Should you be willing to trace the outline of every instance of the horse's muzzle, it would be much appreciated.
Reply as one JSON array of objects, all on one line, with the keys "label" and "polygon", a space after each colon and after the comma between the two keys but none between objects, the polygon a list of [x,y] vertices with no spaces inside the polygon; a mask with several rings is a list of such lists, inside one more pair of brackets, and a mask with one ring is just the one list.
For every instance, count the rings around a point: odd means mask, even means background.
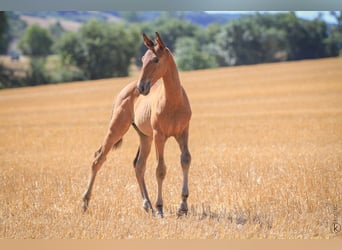
[{"label": "horse's muzzle", "polygon": [[145,96],[149,94],[151,86],[151,83],[149,82],[139,82],[138,86],[137,87],[140,94],[145,95]]}]

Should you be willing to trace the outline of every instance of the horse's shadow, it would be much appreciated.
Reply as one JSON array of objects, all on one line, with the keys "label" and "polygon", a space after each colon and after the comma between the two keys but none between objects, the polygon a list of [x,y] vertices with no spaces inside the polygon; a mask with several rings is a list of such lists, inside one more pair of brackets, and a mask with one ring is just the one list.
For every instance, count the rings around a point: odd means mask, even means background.
[{"label": "horse's shadow", "polygon": [[271,229],[273,224],[273,220],[271,216],[263,213],[252,212],[251,209],[228,209],[224,207],[216,208],[212,208],[210,205],[203,204],[199,205],[191,205],[187,214],[187,215],[181,217],[177,216],[177,206],[169,206],[166,211],[170,216],[176,216],[180,219],[185,218],[189,218],[194,220],[203,221],[205,220],[235,224],[240,227],[249,224],[258,225],[260,228]]}]

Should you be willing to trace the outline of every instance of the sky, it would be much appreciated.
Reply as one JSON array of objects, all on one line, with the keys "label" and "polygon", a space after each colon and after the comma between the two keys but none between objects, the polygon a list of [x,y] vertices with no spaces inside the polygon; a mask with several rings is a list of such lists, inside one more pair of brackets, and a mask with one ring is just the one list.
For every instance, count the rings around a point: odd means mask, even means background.
[{"label": "sky", "polygon": [[311,20],[317,17],[319,13],[321,13],[323,14],[323,18],[326,22],[331,23],[337,23],[335,18],[332,16],[331,16],[329,11],[319,11],[321,12],[315,11],[296,11],[296,14],[297,16],[302,18]]},{"label": "sky", "polygon": [[[329,11],[295,11],[296,15],[301,18],[309,20],[312,20],[318,16],[320,12],[323,16],[323,18],[326,22],[335,24],[337,23],[335,18],[332,16],[331,16]],[[240,13],[244,14],[256,12],[254,11],[230,11],[230,13]],[[274,13],[285,12],[287,11],[262,11],[260,12]]]}]

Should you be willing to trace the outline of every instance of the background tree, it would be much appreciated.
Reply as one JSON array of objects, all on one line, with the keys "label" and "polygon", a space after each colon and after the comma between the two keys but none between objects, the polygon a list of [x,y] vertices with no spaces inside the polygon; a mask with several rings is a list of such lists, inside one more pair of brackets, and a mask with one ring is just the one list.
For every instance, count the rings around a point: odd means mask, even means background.
[{"label": "background tree", "polygon": [[61,58],[65,64],[73,64],[77,66],[81,69],[85,69],[87,66],[87,59],[88,61],[87,54],[87,50],[86,46],[82,40],[82,36],[77,33],[73,32],[67,32],[62,35],[62,36],[58,41],[56,45],[58,54],[62,57]]},{"label": "background tree", "polygon": [[210,47],[216,58],[220,66],[250,64],[288,60],[298,60],[319,58],[336,55],[336,49],[333,41],[329,40],[329,30],[327,24],[318,18],[312,21],[308,21],[297,18],[294,13],[284,13],[275,15],[265,14],[259,14],[238,19],[227,23],[216,36],[216,43]]},{"label": "background tree", "polygon": [[202,51],[199,43],[196,39],[188,37],[181,37],[183,38],[178,38],[175,47],[175,52],[176,62],[179,69],[185,71],[217,67],[217,64],[215,58],[204,51]]},{"label": "background tree", "polygon": [[183,37],[195,37],[201,28],[198,26],[190,22],[183,19],[180,15],[178,19],[174,17],[177,16],[177,13],[170,12],[172,13],[165,13],[152,23],[147,23],[142,25],[141,28],[145,33],[151,37],[155,37],[155,30],[160,34],[168,48],[172,51],[174,51],[176,42],[178,38]]},{"label": "background tree", "polygon": [[162,19],[157,20],[156,25],[158,29],[159,30],[160,30],[159,34],[163,37],[165,43],[171,51],[174,51],[177,39],[181,37],[195,37],[196,34],[200,28],[197,26],[187,21],[180,19],[166,19],[160,18]]},{"label": "background tree", "polygon": [[30,60],[30,69],[28,75],[26,79],[27,85],[37,85],[44,84],[50,82],[48,74],[45,68],[46,60],[47,56],[51,53],[51,49],[53,42],[52,38],[49,32],[45,29],[37,25],[32,25],[27,28],[22,38],[19,42],[19,47],[23,53],[31,57]]},{"label": "background tree", "polygon": [[332,27],[331,30],[330,35],[326,40],[327,47],[328,53],[329,54],[332,56],[336,56],[340,54],[342,50],[342,11],[331,11],[331,14],[335,17],[337,24]]},{"label": "background tree", "polygon": [[285,17],[279,21],[282,21],[281,24],[286,33],[287,44],[288,60],[297,60],[318,58],[327,56],[325,53],[325,46],[324,41],[327,36],[327,29],[326,24],[322,21],[317,19],[313,21],[308,21],[297,18],[294,13],[289,13]]},{"label": "background tree", "polygon": [[270,62],[279,60],[275,56],[277,52],[284,50],[285,42],[284,40],[285,34],[280,30],[273,28],[268,29],[267,27],[259,25],[253,17],[243,19],[234,21],[233,21],[224,26],[220,33],[216,37],[216,45],[217,43],[216,54],[217,60],[221,66],[232,65],[254,64],[264,62]]},{"label": "background tree", "polygon": [[30,60],[30,69],[28,73],[28,75],[26,79],[27,85],[32,86],[34,86],[49,83],[49,77],[48,73],[45,68],[46,64],[46,58],[42,57],[32,57]]},{"label": "background tree", "polygon": [[27,23],[22,20],[19,15],[14,12],[6,12],[6,15],[9,28],[9,38],[11,41],[16,40],[20,40],[24,34],[27,28]]},{"label": "background tree", "polygon": [[51,47],[53,43],[52,37],[51,36],[49,32],[45,29],[37,25],[33,25],[28,27],[19,43],[19,48],[21,49],[24,54],[37,57],[38,56],[47,56],[51,51]]},{"label": "background tree", "polygon": [[65,31],[65,29],[64,29],[59,21],[58,21],[53,24],[49,26],[49,31],[51,35],[54,40],[58,40],[62,36]]},{"label": "background tree", "polygon": [[57,46],[58,50],[64,61],[78,66],[83,72],[87,79],[95,79],[122,76],[127,76],[129,72],[128,71],[132,58],[137,55],[138,47],[141,43],[137,43],[139,34],[138,30],[134,29],[127,29],[123,26],[95,20],[91,20],[84,24],[78,33],[68,33],[63,35]]},{"label": "background tree", "polygon": [[[142,31],[154,38],[156,30],[160,33],[166,44],[175,55],[176,61],[181,70],[188,70],[235,65],[251,64],[289,60],[296,60],[318,58],[330,56],[337,56],[342,48],[342,18],[341,11],[330,12],[337,19],[337,24],[325,23],[320,16],[310,21],[298,18],[294,12],[275,14],[258,13],[248,16],[244,15],[229,21],[206,25],[207,21],[203,19],[203,13],[159,12],[129,12],[121,13],[106,11],[105,15],[96,12],[34,12],[40,17],[45,17],[52,14],[64,18],[81,21],[83,26],[76,32],[67,33],[58,21],[46,30],[35,25],[30,26],[21,18],[22,12],[0,12],[0,53],[8,50],[8,41],[13,54],[17,53],[15,46],[19,40],[22,52],[30,57],[30,69],[19,77],[15,69],[4,65],[0,69],[3,73],[2,86],[19,86],[53,82],[62,82],[122,76],[128,75],[129,68],[135,57],[137,66],[141,65],[141,55],[145,54],[146,48],[142,42],[141,35]],[[126,21],[120,23],[114,22],[108,22],[108,15],[113,15],[123,16]],[[94,15],[98,20],[88,20]],[[192,20],[202,20],[197,22]]]},{"label": "background tree", "polygon": [[8,25],[7,16],[5,12],[4,11],[0,11],[0,54],[2,54],[6,53],[8,47],[9,41],[8,29],[9,29]]}]

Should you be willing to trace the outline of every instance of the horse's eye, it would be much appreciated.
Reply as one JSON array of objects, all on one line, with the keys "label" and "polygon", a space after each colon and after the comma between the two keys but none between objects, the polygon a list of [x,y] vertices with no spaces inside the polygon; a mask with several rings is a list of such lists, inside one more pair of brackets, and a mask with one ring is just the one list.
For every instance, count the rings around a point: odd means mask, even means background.
[{"label": "horse's eye", "polygon": [[154,58],[153,61],[154,63],[158,63],[159,62],[159,58]]}]

